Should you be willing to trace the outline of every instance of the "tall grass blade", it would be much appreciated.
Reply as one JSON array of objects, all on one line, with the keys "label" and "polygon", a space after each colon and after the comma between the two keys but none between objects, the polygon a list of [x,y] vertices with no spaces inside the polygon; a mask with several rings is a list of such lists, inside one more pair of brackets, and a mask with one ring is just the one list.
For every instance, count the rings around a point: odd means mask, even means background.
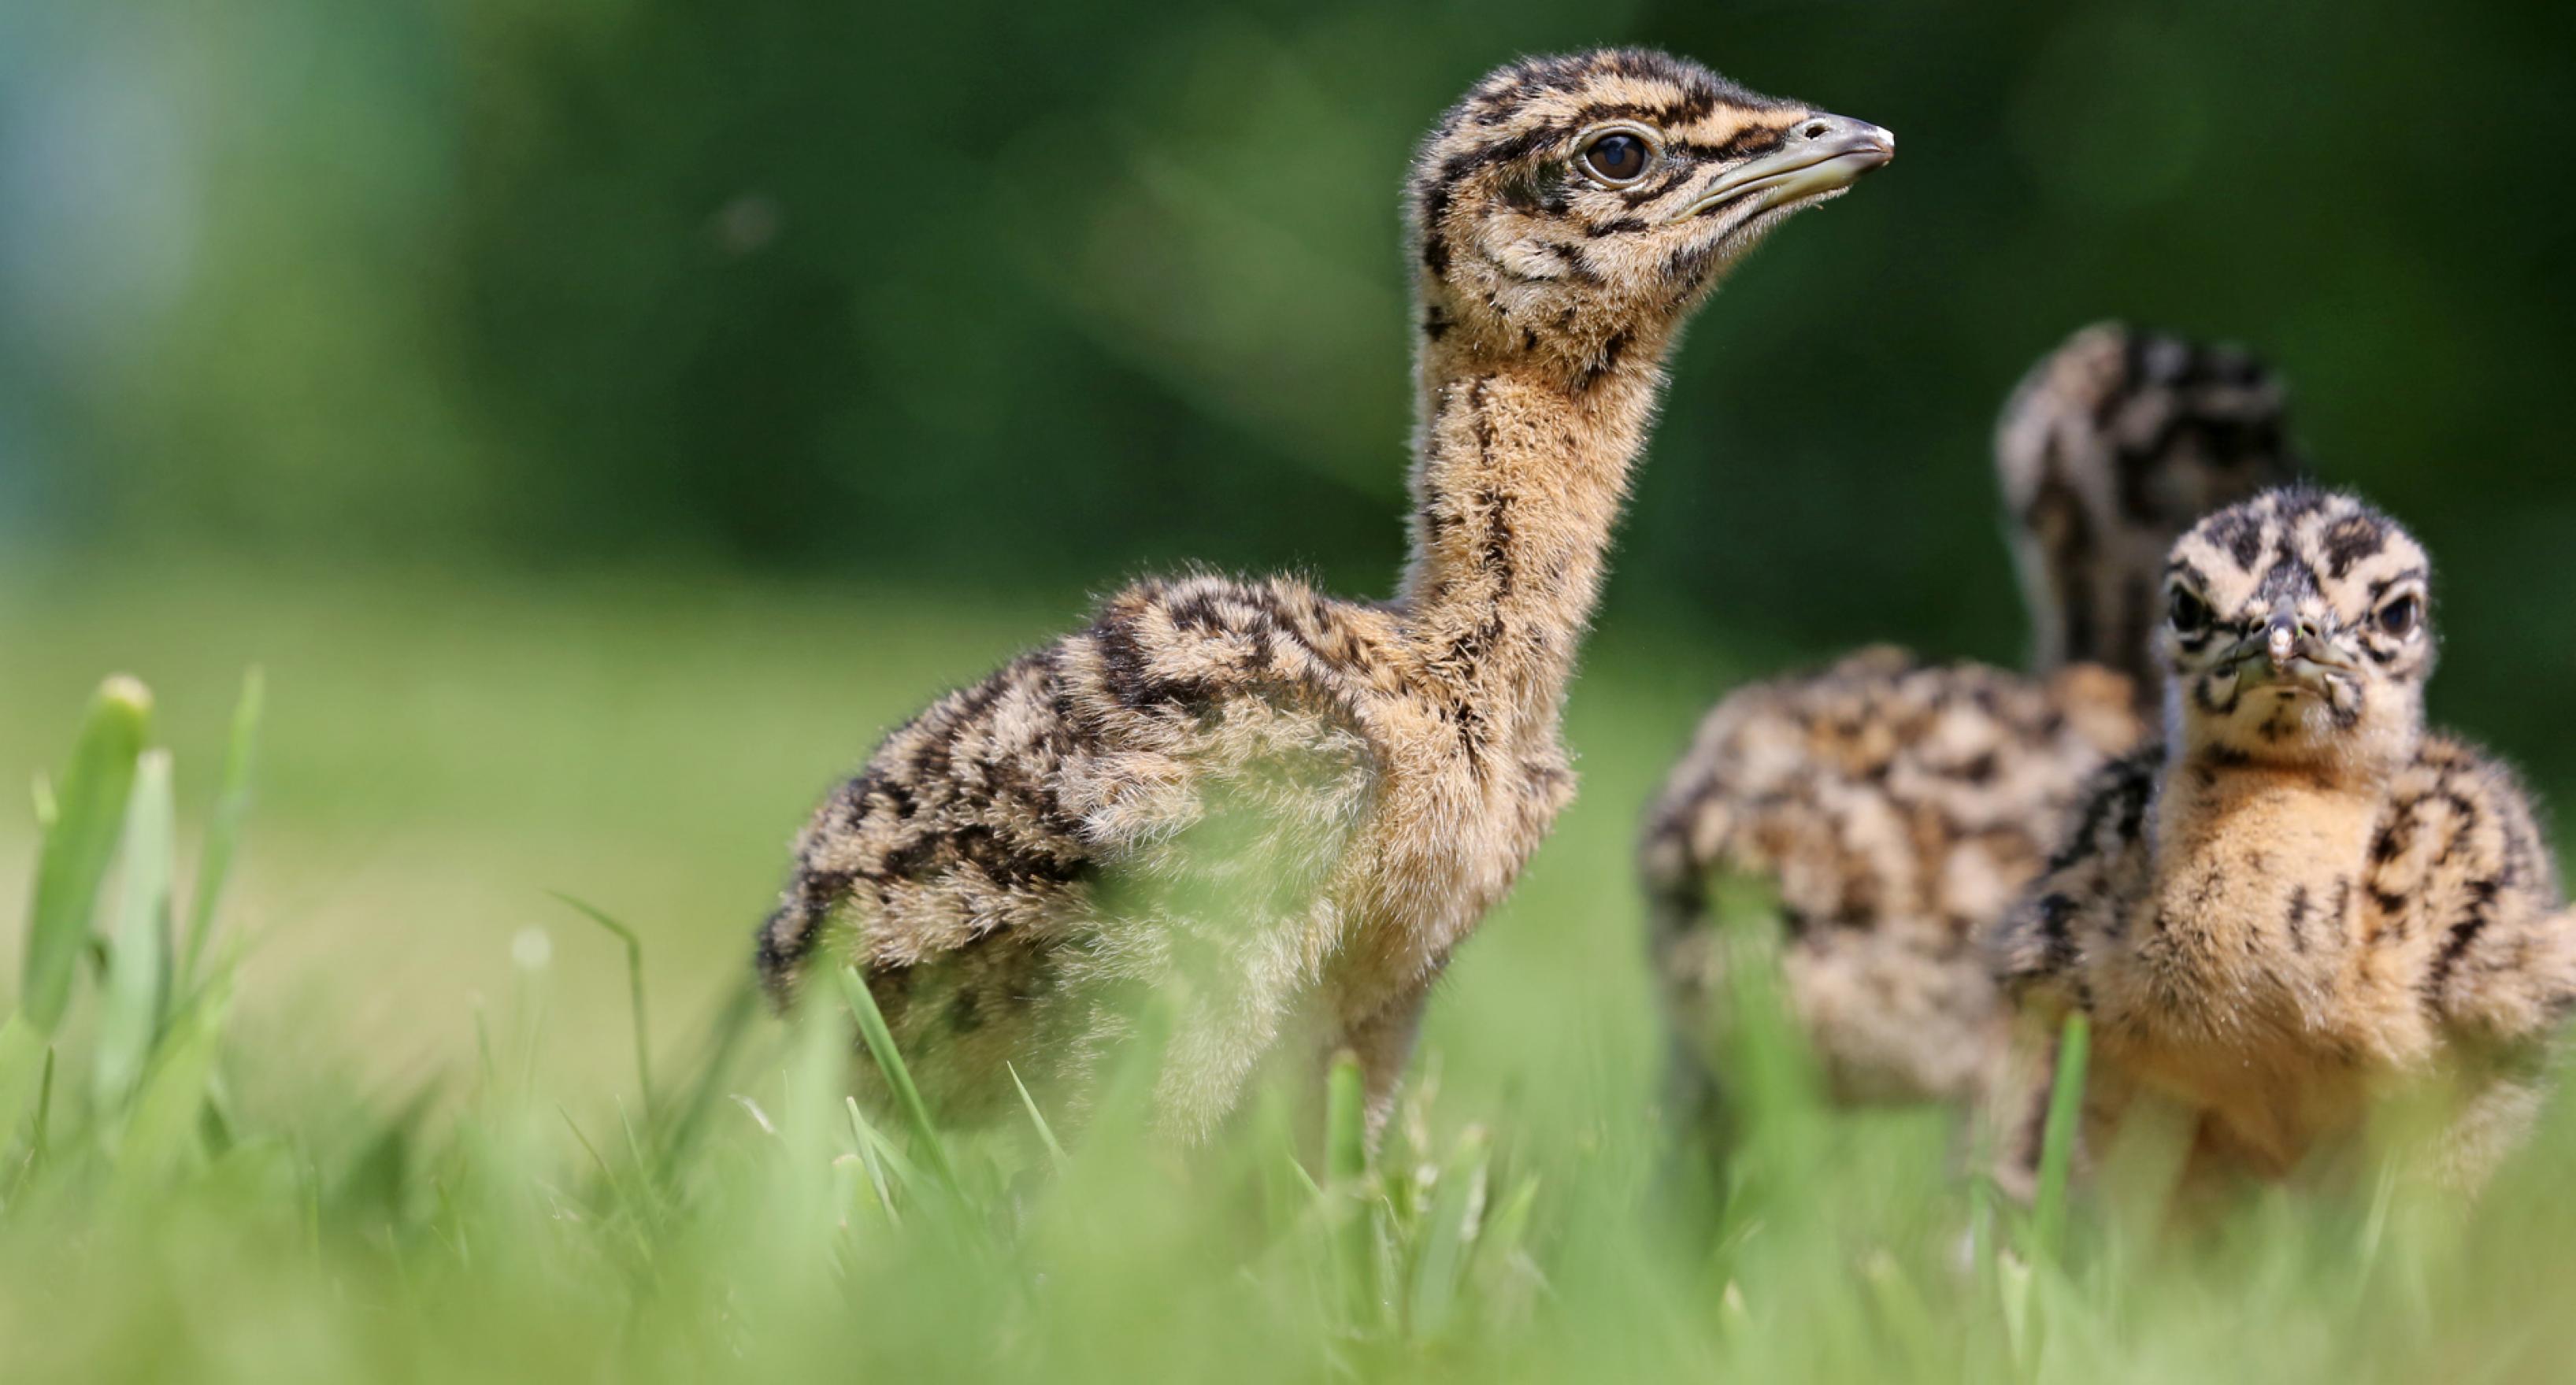
[{"label": "tall grass blade", "polygon": [[647,1122],[653,1118],[654,1088],[650,1067],[649,1027],[643,979],[642,946],[639,937],[633,930],[602,910],[568,894],[549,890],[554,898],[582,914],[623,941],[626,954],[635,1063]]},{"label": "tall grass blade", "polygon": [[0,1023],[0,1144],[4,1144],[28,1109],[28,1104],[37,1094],[41,1079],[53,1060],[48,1036],[36,1029],[23,1014],[13,1014]]},{"label": "tall grass blade", "polygon": [[1018,1074],[1015,1065],[1007,1065],[1015,1087],[1027,1113],[1049,1156],[1052,1165],[1061,1174],[1069,1156]]},{"label": "tall grass blade", "polygon": [[696,1078],[688,1093],[657,1138],[657,1174],[667,1187],[689,1158],[724,1093],[724,1085],[759,1002],[756,984],[747,978],[738,983],[728,1001],[711,1024],[706,1042],[702,1045]]},{"label": "tall grass blade", "polygon": [[889,1145],[866,1119],[855,1098],[845,1097],[844,1102],[866,1178],[880,1209],[892,1224],[901,1225],[901,1218],[893,1198],[886,1171],[890,1164],[900,1173],[903,1167]]},{"label": "tall grass blade", "polygon": [[[636,1250],[649,1259],[652,1248],[642,1229],[649,1212],[644,1199],[628,1189],[626,1182],[560,1102],[554,1107],[563,1123],[597,1169],[601,1182],[598,1201],[605,1217],[625,1223]],[[393,1186],[397,1196],[402,1186],[399,1177],[402,1171],[399,1164],[394,1169],[398,1179]]]},{"label": "tall grass blade", "polygon": [[155,1050],[133,1099],[117,1151],[119,1177],[129,1182],[157,1175],[185,1163],[197,1154],[198,1115],[205,1102],[233,986],[230,971],[222,970],[176,1015]]},{"label": "tall grass blade", "polygon": [[1476,1254],[1480,1263],[1498,1265],[1521,1253],[1527,1238],[1540,1190],[1540,1177],[1533,1174],[1522,1177],[1487,1220],[1476,1246]]},{"label": "tall grass blade", "polygon": [[1463,1272],[1481,1227],[1487,1193],[1490,1139],[1481,1128],[1470,1127],[1441,1167],[1429,1212],[1428,1233],[1415,1263],[1408,1326],[1417,1337],[1436,1336],[1447,1327],[1462,1286]]},{"label": "tall grass blade", "polygon": [[264,706],[264,673],[255,666],[246,671],[232,722],[215,803],[205,829],[186,932],[185,953],[178,972],[178,984],[183,990],[193,986],[218,916],[218,907],[237,852],[240,837],[251,803],[251,772]]},{"label": "tall grass blade", "polygon": [[962,1184],[928,1110],[867,987],[855,968],[845,967],[839,972],[844,996],[856,1018],[864,1040],[936,1175],[950,1193],[963,1197]]},{"label": "tall grass blade", "polygon": [[1375,1238],[1368,1205],[1364,1083],[1357,1056],[1345,1050],[1335,1055],[1328,1073],[1325,1143],[1327,1209],[1336,1265],[1350,1325],[1360,1331],[1376,1325],[1382,1315],[1384,1298],[1377,1281]]},{"label": "tall grass blade", "polygon": [[1366,1174],[1366,1143],[1363,1076],[1356,1056],[1346,1051],[1336,1054],[1329,1069],[1326,1120],[1326,1187],[1354,1189]]},{"label": "tall grass blade", "polygon": [[1723,1118],[1739,1144],[1729,1173],[1730,1197],[1747,1213],[1759,1202],[1775,1206],[1798,1193],[1818,1192],[1813,1179],[1827,1118],[1821,1070],[1792,1011],[1782,978],[1783,913],[1776,887],[1764,877],[1722,870],[1711,877],[1708,891],[1718,944],[1723,950],[1729,1007],[1718,1066],[1733,1108]]},{"label": "tall grass blade", "polygon": [[31,1138],[31,1167],[41,1167],[48,1154],[50,1138],[50,1126],[55,1084],[56,1052],[49,1047],[45,1052]]},{"label": "tall grass blade", "polygon": [[1931,1376],[1947,1345],[1955,1340],[1955,1332],[1942,1324],[1896,1259],[1883,1248],[1868,1255],[1860,1268],[1879,1322],[1889,1342],[1901,1349],[1910,1373]]},{"label": "tall grass blade", "polygon": [[149,690],[131,677],[118,676],[107,679],[93,696],[66,770],[55,783],[55,820],[43,839],[34,883],[21,985],[20,1012],[44,1035],[56,1032],[68,1007],[79,958],[91,946],[91,921],[101,883],[122,830],[137,763],[148,730],[152,701]]},{"label": "tall grass blade", "polygon": [[349,1160],[330,1190],[330,1207],[334,1220],[352,1220],[374,1228],[397,1220],[410,1194],[421,1125],[435,1104],[442,1081],[434,1076],[423,1082],[395,1112],[378,1124]]},{"label": "tall grass blade", "polygon": [[866,1118],[854,1098],[844,1098],[845,1108],[850,1116],[854,1134],[860,1145],[889,1177],[889,1191],[896,1186],[918,1189],[930,1186],[933,1180],[908,1158],[895,1142]]},{"label": "tall grass blade", "polygon": [[2078,1011],[2067,1016],[2060,1040],[2049,1105],[2043,1129],[2043,1143],[2032,1225],[2034,1262],[2058,1263],[2062,1253],[2074,1145],[2078,1135],[2089,1060],[2089,1020]]},{"label": "tall grass blade", "polygon": [[55,1064],[53,1049],[47,1048],[44,1053],[34,1122],[27,1155],[19,1164],[5,1191],[0,1191],[0,1214],[16,1205],[27,1188],[43,1171],[48,1158],[50,1122]]},{"label": "tall grass blade", "polygon": [[115,921],[107,939],[108,961],[103,981],[93,1069],[94,1103],[101,1113],[118,1111],[136,1083],[163,1024],[171,990],[173,958],[171,926],[174,814],[171,760],[168,750],[154,749],[140,755],[125,824]]}]

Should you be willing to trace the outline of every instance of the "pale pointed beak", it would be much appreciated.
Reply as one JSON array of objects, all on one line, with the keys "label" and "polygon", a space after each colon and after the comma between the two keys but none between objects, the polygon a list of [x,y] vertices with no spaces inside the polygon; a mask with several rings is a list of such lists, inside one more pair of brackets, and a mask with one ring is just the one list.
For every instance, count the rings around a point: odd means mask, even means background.
[{"label": "pale pointed beak", "polygon": [[2302,619],[2289,609],[2280,607],[2259,631],[2249,634],[2237,647],[2236,656],[2248,661],[2260,660],[2257,682],[2316,684],[2327,672],[2351,672],[2353,662],[2337,652],[2316,623]]},{"label": "pale pointed beak", "polygon": [[2287,616],[2276,617],[2266,628],[2266,655],[2276,669],[2285,669],[2295,656],[2298,633],[2295,621]]},{"label": "pale pointed beak", "polygon": [[1809,116],[1788,133],[1780,149],[1727,171],[1675,214],[1674,221],[1684,220],[1751,197],[1751,214],[1841,191],[1863,174],[1889,163],[1894,156],[1894,136],[1882,127],[1848,117],[1820,114]]}]

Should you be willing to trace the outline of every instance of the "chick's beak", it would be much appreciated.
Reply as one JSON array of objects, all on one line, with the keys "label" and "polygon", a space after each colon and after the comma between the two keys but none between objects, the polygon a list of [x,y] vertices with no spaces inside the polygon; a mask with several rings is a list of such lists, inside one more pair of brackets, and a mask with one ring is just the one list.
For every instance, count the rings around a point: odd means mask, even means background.
[{"label": "chick's beak", "polygon": [[2338,651],[2316,621],[2303,619],[2287,608],[2277,609],[2260,631],[2245,640],[2247,656],[2260,655],[2260,681],[2315,685],[2331,672],[2349,671],[2353,661]]},{"label": "chick's beak", "polygon": [[1808,116],[1787,132],[1778,150],[1725,171],[1682,208],[1674,220],[1686,220],[1749,196],[1754,199],[1750,211],[1755,213],[1841,191],[1860,176],[1889,162],[1894,156],[1894,137],[1888,130],[1858,119],[1821,113]]},{"label": "chick's beak", "polygon": [[2285,670],[2295,656],[2299,632],[2295,621],[2287,616],[2276,616],[2268,625],[2266,631],[2266,655],[2275,670]]}]

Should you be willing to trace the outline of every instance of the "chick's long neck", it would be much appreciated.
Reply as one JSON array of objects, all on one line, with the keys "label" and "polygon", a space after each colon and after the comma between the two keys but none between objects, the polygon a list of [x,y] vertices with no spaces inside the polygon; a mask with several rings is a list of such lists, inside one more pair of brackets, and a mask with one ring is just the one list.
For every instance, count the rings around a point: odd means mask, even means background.
[{"label": "chick's long neck", "polygon": [[1608,546],[1658,398],[1668,333],[1615,335],[1568,366],[1562,354],[1431,343],[1418,365],[1421,413],[1413,474],[1412,552],[1399,599],[1424,681],[1456,706],[1471,745],[1516,746],[1535,732],[1552,734],[1576,652],[1597,600]]}]

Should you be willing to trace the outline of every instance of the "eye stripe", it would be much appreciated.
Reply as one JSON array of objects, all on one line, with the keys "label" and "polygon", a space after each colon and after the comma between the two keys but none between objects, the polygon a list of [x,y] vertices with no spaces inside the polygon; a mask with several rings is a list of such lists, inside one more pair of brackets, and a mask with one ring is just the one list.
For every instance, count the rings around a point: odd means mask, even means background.
[{"label": "eye stripe", "polygon": [[1787,131],[1784,127],[1754,126],[1738,132],[1709,152],[1710,156],[1723,159],[1749,158],[1775,151],[1785,142]]},{"label": "eye stripe", "polygon": [[2428,575],[2424,567],[2410,567],[2388,577],[2372,583],[2369,589],[2371,603],[2375,608],[2399,585],[2411,582],[2421,583],[2427,580]]}]

